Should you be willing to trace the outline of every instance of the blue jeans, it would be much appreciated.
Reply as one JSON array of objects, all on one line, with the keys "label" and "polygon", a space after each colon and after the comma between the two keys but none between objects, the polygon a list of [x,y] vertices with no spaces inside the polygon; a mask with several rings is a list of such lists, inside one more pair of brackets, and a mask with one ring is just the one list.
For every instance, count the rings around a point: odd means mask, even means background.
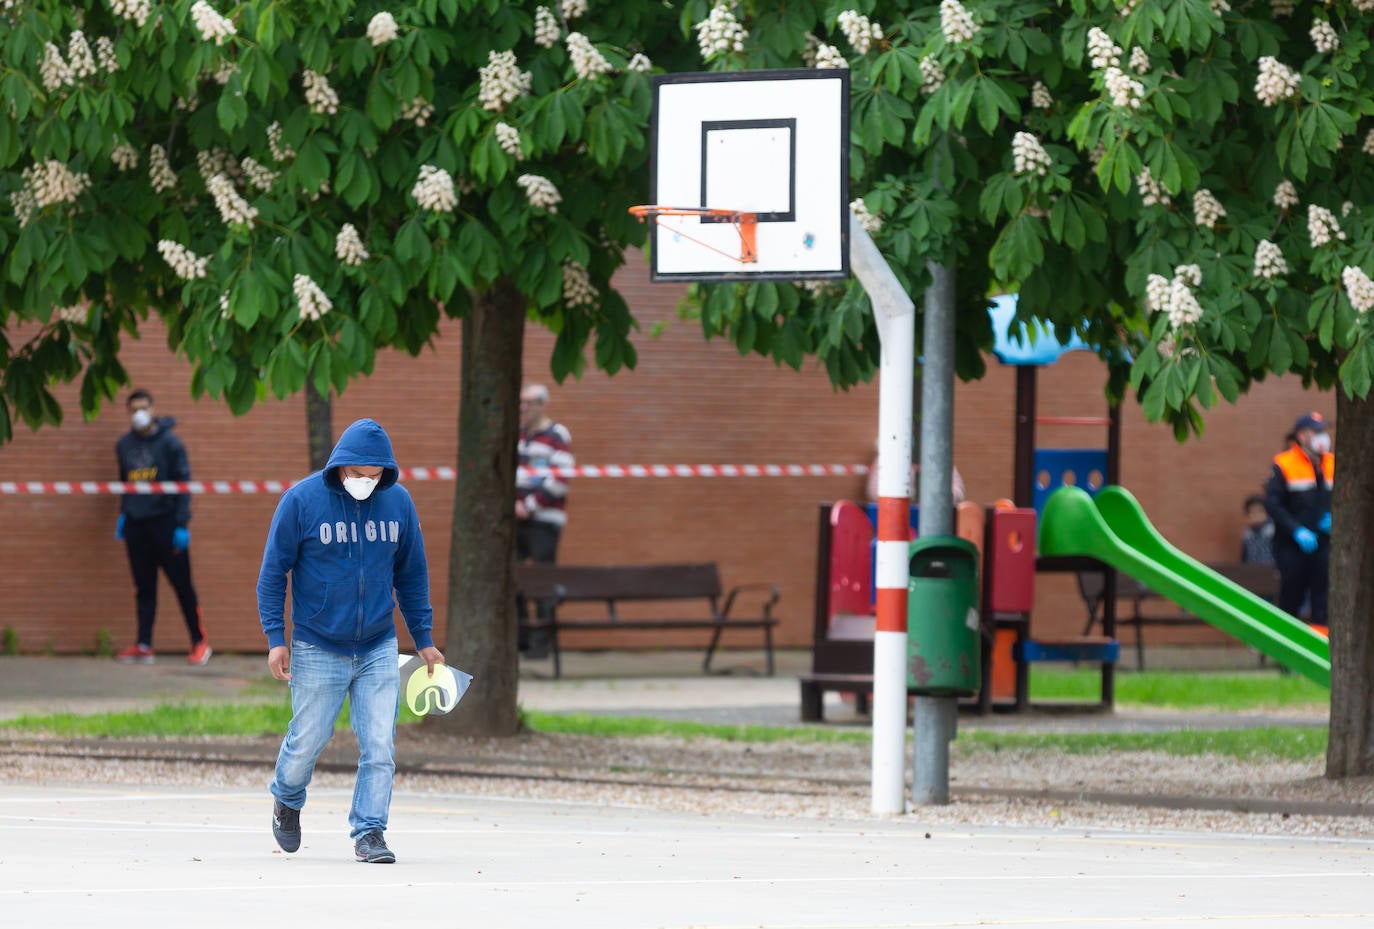
[{"label": "blue jeans", "polygon": [[294,809],[302,809],[318,757],[329,742],[346,695],[350,700],[351,723],[359,746],[358,770],[349,818],[351,839],[373,830],[386,830],[394,773],[394,746],[399,697],[398,643],[393,638],[356,657],[340,655],[298,640],[291,643],[290,683],[293,716],[279,752],[271,792],[278,801]]}]

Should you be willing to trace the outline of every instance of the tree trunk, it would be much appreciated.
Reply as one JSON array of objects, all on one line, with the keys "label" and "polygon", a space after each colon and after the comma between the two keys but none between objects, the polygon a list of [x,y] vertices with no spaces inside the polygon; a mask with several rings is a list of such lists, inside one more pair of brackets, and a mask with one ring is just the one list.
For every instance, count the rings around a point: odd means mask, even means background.
[{"label": "tree trunk", "polygon": [[1326,777],[1337,778],[1374,774],[1374,469],[1362,466],[1374,456],[1374,399],[1350,399],[1337,387],[1338,472],[1334,483],[1332,548],[1330,565],[1331,593],[1329,611],[1332,682],[1330,726]]},{"label": "tree trunk", "polygon": [[449,574],[446,659],[475,676],[459,710],[434,720],[445,731],[466,735],[509,736],[518,732],[517,693],[518,662],[514,604],[514,495],[519,397],[526,301],[509,280],[501,280],[487,293],[477,295],[463,323],[457,474]]},{"label": "tree trunk", "polygon": [[332,402],[330,396],[319,394],[314,386],[313,377],[307,377],[305,395],[310,468],[313,471],[322,470],[326,465],[334,444],[332,425]]}]

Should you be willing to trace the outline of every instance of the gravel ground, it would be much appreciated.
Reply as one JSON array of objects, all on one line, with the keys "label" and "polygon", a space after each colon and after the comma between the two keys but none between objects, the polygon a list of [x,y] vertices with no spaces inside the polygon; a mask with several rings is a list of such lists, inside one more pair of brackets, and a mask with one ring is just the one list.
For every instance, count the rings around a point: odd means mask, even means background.
[{"label": "gravel ground", "polygon": [[[708,815],[715,812],[853,820],[874,819],[869,810],[869,749],[856,744],[740,743],[713,740],[646,737],[627,739],[535,734],[504,740],[460,739],[407,728],[399,733],[397,791],[453,793],[650,808]],[[951,804],[914,810],[909,821],[919,825],[1018,825],[1068,829],[1109,828],[1165,832],[1178,830],[1313,836],[1374,837],[1374,779],[1327,782],[1320,762],[1242,762],[1219,756],[1181,757],[1149,752],[1072,755],[1049,751],[995,751],[954,743],[951,761]],[[27,783],[186,786],[265,790],[278,742],[277,738],[184,741],[63,740],[31,738],[0,740],[0,785]],[[357,750],[348,735],[340,734],[325,755],[315,785],[349,789]]]}]

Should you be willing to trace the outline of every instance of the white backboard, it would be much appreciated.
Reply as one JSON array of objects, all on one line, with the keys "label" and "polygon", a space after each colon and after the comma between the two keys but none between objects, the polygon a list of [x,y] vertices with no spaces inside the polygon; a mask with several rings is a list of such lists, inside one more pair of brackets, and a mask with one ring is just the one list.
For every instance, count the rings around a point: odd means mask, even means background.
[{"label": "white backboard", "polygon": [[741,261],[740,233],[733,224],[712,217],[660,216],[650,227],[651,276],[654,281],[752,279],[837,279],[849,276],[848,223],[849,74],[846,69],[764,71],[659,75],[655,77],[651,148],[651,187],[649,204],[663,207],[720,209],[757,214],[755,262]]}]

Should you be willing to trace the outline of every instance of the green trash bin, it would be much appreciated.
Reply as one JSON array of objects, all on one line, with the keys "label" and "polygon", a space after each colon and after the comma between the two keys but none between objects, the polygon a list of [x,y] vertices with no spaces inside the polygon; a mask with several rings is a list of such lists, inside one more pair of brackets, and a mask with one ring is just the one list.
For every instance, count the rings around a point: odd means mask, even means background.
[{"label": "green trash bin", "polygon": [[910,574],[908,604],[908,687],[920,694],[934,696],[964,696],[976,693],[980,687],[980,659],[981,633],[979,615],[978,549],[970,541],[954,536],[929,536],[910,542]]}]

